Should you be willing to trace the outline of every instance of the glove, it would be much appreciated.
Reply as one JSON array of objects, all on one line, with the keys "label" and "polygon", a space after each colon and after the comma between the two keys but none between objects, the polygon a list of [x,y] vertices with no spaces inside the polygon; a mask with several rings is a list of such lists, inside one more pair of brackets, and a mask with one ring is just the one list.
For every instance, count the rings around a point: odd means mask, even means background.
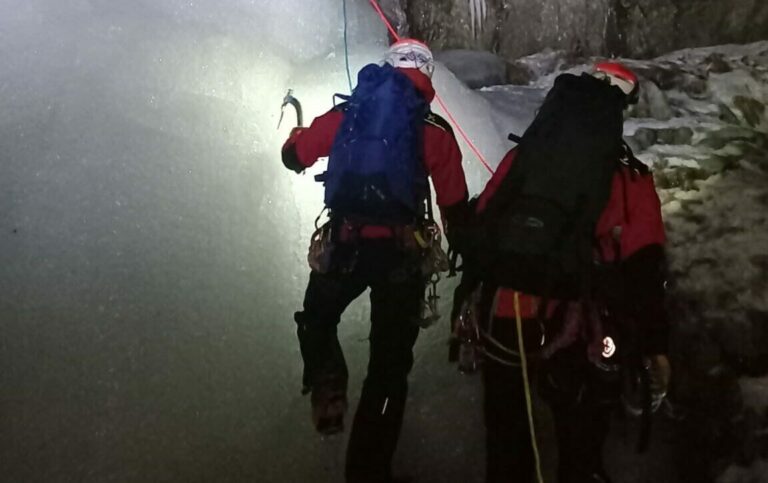
[{"label": "glove", "polygon": [[466,227],[458,225],[450,227],[446,233],[446,237],[448,241],[449,249],[452,251],[462,255],[466,255],[468,251],[470,243],[469,233],[467,233]]},{"label": "glove", "polygon": [[472,215],[466,198],[450,206],[442,207],[443,219],[443,223],[445,230],[445,235],[447,239],[451,250],[460,254],[465,255],[470,243],[470,224]]},{"label": "glove", "polygon": [[644,366],[648,372],[650,385],[651,401],[651,409],[655,412],[660,406],[667,394],[668,389],[671,377],[671,367],[667,356],[663,354],[657,354],[644,357],[643,360]]},{"label": "glove", "polygon": [[288,138],[283,146],[283,150],[289,147],[294,145],[298,138],[307,128],[301,127],[295,127],[291,129],[291,130]]},{"label": "glove", "polygon": [[305,167],[300,161],[297,153],[295,143],[297,139],[306,128],[300,127],[296,127],[291,130],[289,137],[283,146],[282,151],[282,160],[285,167],[297,173],[301,173],[304,171]]}]

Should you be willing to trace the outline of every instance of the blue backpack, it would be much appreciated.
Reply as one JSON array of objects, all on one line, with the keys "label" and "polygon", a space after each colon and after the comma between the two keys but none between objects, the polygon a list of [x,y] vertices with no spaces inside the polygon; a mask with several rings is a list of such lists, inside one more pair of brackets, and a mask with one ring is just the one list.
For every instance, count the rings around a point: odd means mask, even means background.
[{"label": "blue backpack", "polygon": [[339,108],[344,110],[344,117],[331,149],[327,171],[318,178],[325,184],[325,203],[332,213],[365,223],[378,224],[395,224],[412,223],[418,214],[429,188],[422,157],[424,118],[429,108],[427,103],[417,91],[410,79],[390,65],[369,64],[358,74],[358,83],[351,96],[338,96],[348,101]]}]

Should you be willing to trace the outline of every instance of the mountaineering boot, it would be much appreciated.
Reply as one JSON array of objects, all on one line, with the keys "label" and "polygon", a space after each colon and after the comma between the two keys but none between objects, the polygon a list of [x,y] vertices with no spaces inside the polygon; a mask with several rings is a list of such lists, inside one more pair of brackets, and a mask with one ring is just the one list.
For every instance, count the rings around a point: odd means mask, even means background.
[{"label": "mountaineering boot", "polygon": [[312,419],[316,429],[320,434],[327,435],[332,435],[343,431],[344,427],[343,421],[347,408],[346,389],[344,384],[335,379],[328,379],[322,383],[314,386],[311,393]]}]

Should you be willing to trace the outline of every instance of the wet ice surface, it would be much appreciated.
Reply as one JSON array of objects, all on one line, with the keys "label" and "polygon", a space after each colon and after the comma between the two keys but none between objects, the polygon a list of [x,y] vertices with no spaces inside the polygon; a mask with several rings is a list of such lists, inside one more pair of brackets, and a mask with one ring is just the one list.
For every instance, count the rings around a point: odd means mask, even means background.
[{"label": "wet ice surface", "polygon": [[[343,445],[337,441],[320,442],[310,427],[308,400],[299,396],[301,368],[292,314],[299,307],[308,275],[305,256],[312,223],[321,206],[322,192],[310,173],[299,177],[281,167],[278,150],[293,123],[292,111],[276,130],[281,98],[292,86],[310,119],[332,106],[332,94],[346,91],[339,2],[315,2],[310,12],[303,2],[267,1],[134,2],[129,6],[103,1],[0,1],[0,145],[3,169],[0,178],[0,367],[3,480],[16,482],[89,481],[252,481],[275,482],[339,481]],[[368,7],[350,6],[351,69],[379,59],[386,42],[385,30]],[[458,114],[473,113],[465,128],[498,159],[503,144],[477,136],[472,130],[493,126],[486,110],[473,108],[475,96],[442,70],[435,79]],[[366,354],[368,305],[362,299],[346,313],[343,335],[354,375],[353,396],[358,393]],[[418,365],[413,397],[427,398],[439,389],[422,371],[432,365],[444,374],[440,387],[450,387],[456,374],[442,363]],[[468,96],[469,101],[451,99],[450,91]],[[442,344],[445,328],[431,333]],[[419,349],[421,362],[435,353]],[[409,418],[420,421],[419,404]],[[441,415],[444,408],[429,407],[430,414]],[[484,179],[476,173],[475,192]]]},{"label": "wet ice surface", "polygon": [[[339,2],[315,1],[310,12],[301,1],[137,1],[125,6],[102,0],[0,0],[0,157],[3,169],[0,183],[0,368],[0,454],[5,480],[16,482],[105,482],[185,481],[338,482],[343,471],[344,436],[322,440],[311,429],[308,400],[299,396],[301,367],[291,314],[299,307],[307,277],[305,249],[323,194],[311,175],[297,176],[281,167],[277,152],[294,119],[289,111],[279,132],[276,128],[280,101],[289,86],[303,102],[307,120],[329,108],[333,92],[346,92]],[[446,363],[447,320],[419,337],[406,421],[395,467],[427,482],[482,482],[483,440],[479,378],[462,376]],[[544,91],[542,85],[471,92],[440,67],[434,83],[463,127],[494,166],[508,147],[507,133],[524,129]],[[367,357],[368,305],[363,296],[345,314],[341,334],[350,364],[354,407]],[[350,8],[351,68],[378,60],[387,35],[364,3]],[[471,193],[478,193],[489,176],[462,142]],[[617,482],[644,481],[642,471],[664,473],[665,466],[622,454],[639,472],[617,477]],[[753,389],[751,401],[758,406],[765,391]],[[443,303],[447,305],[451,284],[442,285]],[[551,440],[544,423],[541,437]]]}]

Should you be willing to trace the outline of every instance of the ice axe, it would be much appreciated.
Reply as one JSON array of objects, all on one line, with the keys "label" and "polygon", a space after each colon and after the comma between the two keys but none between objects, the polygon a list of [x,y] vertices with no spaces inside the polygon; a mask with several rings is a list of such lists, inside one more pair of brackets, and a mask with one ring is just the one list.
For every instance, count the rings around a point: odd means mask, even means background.
[{"label": "ice axe", "polygon": [[303,127],[303,113],[301,105],[298,99],[293,96],[293,90],[289,88],[287,93],[283,99],[283,102],[281,106],[281,112],[277,127],[279,129],[284,116],[285,108],[289,104],[293,106],[296,112],[297,122],[297,127]]}]

